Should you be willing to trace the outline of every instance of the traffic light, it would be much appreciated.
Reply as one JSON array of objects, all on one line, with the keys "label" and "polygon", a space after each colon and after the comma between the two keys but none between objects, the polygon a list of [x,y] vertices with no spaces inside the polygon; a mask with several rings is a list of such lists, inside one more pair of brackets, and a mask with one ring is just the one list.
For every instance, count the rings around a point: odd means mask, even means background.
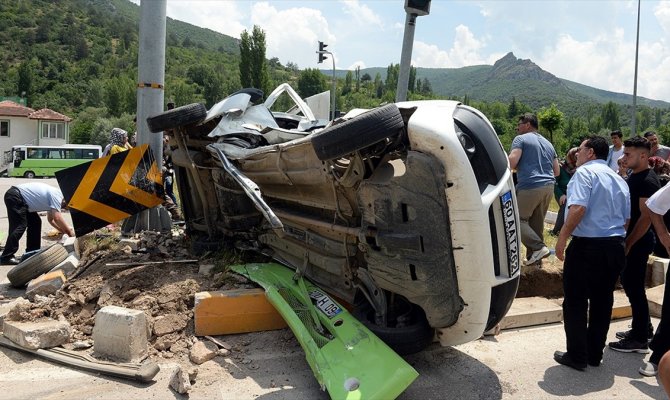
[{"label": "traffic light", "polygon": [[405,0],[405,8],[406,12],[410,14],[414,14],[418,16],[424,16],[429,14],[430,10],[430,6],[431,0]]},{"label": "traffic light", "polygon": [[326,51],[325,49],[328,45],[321,41],[319,41],[319,51],[317,52],[318,54],[318,63],[322,63],[328,57],[323,53]]}]

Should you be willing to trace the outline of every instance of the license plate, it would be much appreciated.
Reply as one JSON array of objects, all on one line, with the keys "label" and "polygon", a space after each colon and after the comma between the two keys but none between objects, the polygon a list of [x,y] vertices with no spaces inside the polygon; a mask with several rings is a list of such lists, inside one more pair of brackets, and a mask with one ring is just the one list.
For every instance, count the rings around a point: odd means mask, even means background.
[{"label": "license plate", "polygon": [[514,208],[513,199],[511,191],[508,191],[501,196],[504,226],[505,226],[506,244],[509,267],[509,273],[511,277],[519,271],[519,234],[516,222]]},{"label": "license plate", "polygon": [[328,296],[320,290],[312,290],[309,294],[310,297],[314,302],[317,308],[322,312],[329,318],[332,318],[342,312],[342,309]]}]

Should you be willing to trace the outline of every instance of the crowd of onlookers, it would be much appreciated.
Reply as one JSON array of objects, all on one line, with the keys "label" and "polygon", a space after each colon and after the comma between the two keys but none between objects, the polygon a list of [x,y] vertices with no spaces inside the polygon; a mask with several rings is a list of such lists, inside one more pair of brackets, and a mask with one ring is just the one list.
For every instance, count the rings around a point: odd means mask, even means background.
[{"label": "crowd of onlookers", "polygon": [[613,291],[619,280],[630,302],[632,311],[631,329],[616,333],[617,341],[606,344],[610,350],[627,353],[654,353],[638,370],[644,376],[658,376],[670,394],[670,353],[664,357],[670,348],[670,286],[666,286],[661,320],[654,333],[645,292],[645,282],[648,257],[653,253],[666,258],[670,249],[670,184],[670,148],[661,144],[656,133],[651,131],[624,140],[621,131],[610,132],[611,145],[605,137],[594,135],[584,138],[579,147],[571,148],[560,163],[553,145],[538,132],[538,121],[534,114],[527,113],[520,116],[509,156],[510,167],[517,172],[516,198],[519,212],[521,240],[527,250],[524,265],[538,265],[552,253],[544,241],[544,218],[552,198],[559,204],[559,210],[556,223],[550,234],[558,237],[555,247],[556,258],[563,261],[564,317],[567,351],[555,351],[554,358],[558,363],[582,371],[588,366],[597,367],[602,364],[613,303]]}]

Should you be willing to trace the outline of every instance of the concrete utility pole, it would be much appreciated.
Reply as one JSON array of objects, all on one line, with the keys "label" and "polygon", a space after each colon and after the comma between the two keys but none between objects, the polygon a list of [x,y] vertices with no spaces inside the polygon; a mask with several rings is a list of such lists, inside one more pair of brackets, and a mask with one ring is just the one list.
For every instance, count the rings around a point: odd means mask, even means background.
[{"label": "concrete utility pole", "polygon": [[635,63],[634,81],[633,104],[632,118],[631,131],[631,137],[636,136],[637,133],[636,128],[636,109],[637,87],[638,65],[639,41],[640,19],[640,0],[638,0],[637,28],[636,42]]},{"label": "concrete utility pole", "polygon": [[412,54],[415,29],[416,19],[419,16],[428,15],[430,10],[430,0],[405,0],[406,20],[403,41],[398,79],[396,93],[396,102],[407,101],[407,96]]},{"label": "concrete utility pole", "polygon": [[[139,46],[138,57],[137,118],[137,144],[149,144],[158,165],[158,170],[161,171],[163,159],[163,138],[161,134],[151,133],[146,122],[147,117],[163,112],[165,71],[166,21],[166,0],[141,0],[140,6]],[[134,221],[134,232],[150,229],[159,231],[166,224],[161,222],[160,212],[162,207],[158,206],[158,213],[155,209],[143,211]]]}]

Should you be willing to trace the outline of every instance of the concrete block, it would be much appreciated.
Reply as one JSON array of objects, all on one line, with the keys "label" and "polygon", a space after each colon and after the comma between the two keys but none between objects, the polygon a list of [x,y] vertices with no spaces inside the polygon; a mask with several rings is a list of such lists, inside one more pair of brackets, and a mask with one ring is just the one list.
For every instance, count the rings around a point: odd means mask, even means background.
[{"label": "concrete block", "polygon": [[72,254],[73,252],[76,256],[78,260],[80,256],[81,255],[80,250],[78,238],[74,237],[69,237],[69,236],[62,241],[62,245],[65,247],[68,252]]},{"label": "concrete block", "polygon": [[209,335],[218,335],[262,331],[286,328],[286,323],[281,316],[267,299],[262,289],[235,289],[226,291],[200,292],[195,294],[195,307],[194,314],[196,335],[200,336]]},{"label": "concrete block", "polygon": [[147,323],[147,318],[143,311],[135,310],[114,306],[107,306],[100,309],[96,315],[93,336],[95,355],[101,357],[124,362],[138,362],[145,358],[148,354]]},{"label": "concrete block", "polygon": [[558,322],[562,321],[563,313],[560,303],[555,300],[548,299],[541,297],[529,297],[527,298],[518,298],[514,300],[510,309],[507,314],[500,323],[500,329],[506,329],[519,328],[524,327]]},{"label": "concrete block", "polygon": [[141,240],[137,238],[124,238],[119,241],[119,246],[122,248],[126,246],[129,246],[132,250],[136,251],[140,248],[140,244]]},{"label": "concrete block", "polygon": [[623,290],[615,290],[614,293],[614,302],[613,306],[611,319],[615,319],[628,318],[632,316],[632,310],[628,299]]},{"label": "concrete block", "polygon": [[71,327],[67,321],[51,320],[46,320],[27,322],[22,322],[7,320],[3,320],[3,335],[15,343],[23,347],[30,349],[43,349],[58,346],[68,342],[71,334]]},{"label": "concrete block", "polygon": [[653,287],[664,284],[670,261],[669,259],[659,258],[655,258],[651,264],[651,273],[650,286]]},{"label": "concrete block", "polygon": [[42,275],[30,281],[27,286],[26,291],[26,297],[30,299],[34,299],[36,295],[47,296],[54,294],[64,285],[67,280],[62,270],[56,270]]},{"label": "concrete block", "polygon": [[64,275],[68,278],[72,276],[78,267],[79,265],[79,257],[74,253],[76,252],[71,252],[66,259],[57,265],[48,272],[62,271]]},{"label": "concrete block", "polygon": [[547,223],[552,224],[556,224],[557,217],[557,213],[556,212],[548,211],[545,216],[545,218],[544,222]]},{"label": "concrete block", "polygon": [[665,288],[665,284],[645,290],[649,307],[650,315],[659,318],[661,317],[661,312],[663,304],[663,299]]},{"label": "concrete block", "polygon": [[168,314],[163,316],[158,317],[154,320],[153,329],[153,334],[159,337],[174,332],[185,329],[188,323],[188,319],[184,315],[178,314]]},{"label": "concrete block", "polygon": [[214,268],[216,266],[213,264],[200,264],[198,273],[201,275],[209,275]]}]

